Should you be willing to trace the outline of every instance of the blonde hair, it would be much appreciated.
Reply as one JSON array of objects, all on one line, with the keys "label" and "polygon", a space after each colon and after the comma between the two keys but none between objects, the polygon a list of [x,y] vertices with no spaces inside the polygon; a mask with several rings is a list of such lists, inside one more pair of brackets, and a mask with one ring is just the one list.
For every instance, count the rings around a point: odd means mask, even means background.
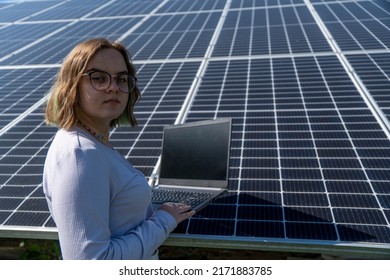
[{"label": "blonde hair", "polygon": [[[78,101],[78,86],[83,74],[86,70],[87,65],[97,52],[103,49],[111,48],[117,50],[123,55],[129,75],[136,77],[136,70],[131,61],[129,53],[121,43],[117,42],[111,42],[103,38],[98,38],[85,41],[77,45],[68,55],[64,60],[62,65],[58,72],[56,80],[49,93],[49,98],[45,110],[45,120],[47,124],[55,125],[61,128],[68,129],[74,126],[77,121],[76,109]],[[137,125],[137,122],[133,112],[134,107],[140,98],[141,94],[137,84],[134,89],[129,94],[128,102],[125,110],[118,118],[113,120],[110,125],[112,127],[129,122],[133,127]]]}]

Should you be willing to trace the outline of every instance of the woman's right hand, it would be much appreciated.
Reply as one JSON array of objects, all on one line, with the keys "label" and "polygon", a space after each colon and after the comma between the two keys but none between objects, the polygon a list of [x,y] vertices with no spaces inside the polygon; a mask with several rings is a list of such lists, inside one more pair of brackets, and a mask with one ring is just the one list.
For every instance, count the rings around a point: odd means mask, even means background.
[{"label": "woman's right hand", "polygon": [[172,215],[175,219],[177,223],[178,224],[183,221],[187,219],[195,214],[195,210],[191,210],[191,206],[181,203],[165,202],[167,203],[162,204],[160,208],[158,209],[166,211]]}]

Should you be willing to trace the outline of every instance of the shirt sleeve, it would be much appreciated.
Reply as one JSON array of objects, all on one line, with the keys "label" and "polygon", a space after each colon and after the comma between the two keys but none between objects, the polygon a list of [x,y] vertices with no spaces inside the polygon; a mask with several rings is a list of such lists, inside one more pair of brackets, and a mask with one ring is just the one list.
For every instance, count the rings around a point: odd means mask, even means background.
[{"label": "shirt sleeve", "polygon": [[84,150],[76,148],[64,155],[50,167],[50,171],[48,175],[48,180],[51,184],[51,210],[58,229],[63,259],[148,259],[153,253],[164,241],[176,226],[176,220],[167,212],[159,210],[138,226],[121,236],[111,237],[109,216],[110,206],[109,169],[97,150]]}]

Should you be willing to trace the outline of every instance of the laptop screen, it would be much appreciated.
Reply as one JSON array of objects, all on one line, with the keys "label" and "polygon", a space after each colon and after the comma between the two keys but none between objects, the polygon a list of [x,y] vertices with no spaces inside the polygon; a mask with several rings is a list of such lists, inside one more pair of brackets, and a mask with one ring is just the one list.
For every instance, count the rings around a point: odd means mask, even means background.
[{"label": "laptop screen", "polygon": [[164,129],[164,133],[160,174],[160,183],[170,183],[165,181],[174,181],[172,183],[178,183],[186,185],[200,184],[200,186],[213,186],[213,184],[219,185],[219,187],[227,185],[228,177],[230,147],[231,125],[231,119],[218,119],[206,121],[196,122],[179,125],[169,126]]}]

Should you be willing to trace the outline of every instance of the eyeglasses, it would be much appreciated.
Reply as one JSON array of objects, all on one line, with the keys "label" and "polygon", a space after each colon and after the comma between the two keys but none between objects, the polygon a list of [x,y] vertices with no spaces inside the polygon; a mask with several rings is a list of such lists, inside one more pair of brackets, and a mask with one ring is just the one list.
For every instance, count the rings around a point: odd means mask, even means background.
[{"label": "eyeglasses", "polygon": [[134,77],[128,74],[111,75],[105,71],[99,70],[93,70],[83,74],[83,76],[89,76],[92,87],[96,90],[101,91],[105,90],[110,87],[113,78],[115,78],[117,84],[120,91],[124,93],[129,93],[135,88],[137,79]]}]

